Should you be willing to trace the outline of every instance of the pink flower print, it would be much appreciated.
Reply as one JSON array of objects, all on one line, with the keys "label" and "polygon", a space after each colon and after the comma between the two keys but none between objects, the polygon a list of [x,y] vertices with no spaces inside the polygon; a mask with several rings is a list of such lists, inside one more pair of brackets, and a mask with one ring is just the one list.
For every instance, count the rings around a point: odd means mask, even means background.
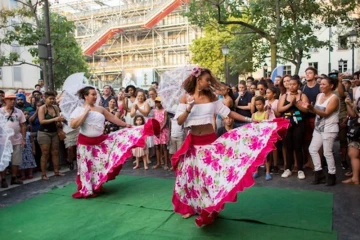
[{"label": "pink flower print", "polygon": [[86,182],[90,182],[91,177],[90,172],[86,172],[85,175],[85,180]]},{"label": "pink flower print", "polygon": [[107,161],[106,163],[105,161],[104,168],[107,169],[108,169],[109,165],[109,161]]},{"label": "pink flower print", "polygon": [[217,199],[221,198],[224,192],[224,188],[220,188],[222,189],[216,194],[215,199]]},{"label": "pink flower print", "polygon": [[92,146],[86,146],[86,151],[91,151]]},{"label": "pink flower print", "polygon": [[187,152],[187,153],[189,157],[194,156],[196,155],[196,151],[195,147],[191,146],[190,146]]},{"label": "pink flower print", "polygon": [[189,183],[193,181],[194,179],[194,172],[192,167],[190,166],[188,166],[187,171],[187,175],[188,179],[187,182]]},{"label": "pink flower print", "polygon": [[102,142],[100,146],[101,148],[101,152],[106,154],[108,149],[107,150],[107,145],[103,143]]},{"label": "pink flower print", "polygon": [[239,137],[240,137],[238,132],[236,131],[238,130],[231,130],[233,131],[229,131],[228,134],[228,138],[230,138],[230,140],[234,140],[235,141],[239,139]]},{"label": "pink flower print", "polygon": [[195,177],[199,177],[200,175],[199,169],[196,165],[195,167],[194,169],[195,175]]},{"label": "pink flower print", "polygon": [[212,156],[211,151],[207,150],[205,150],[205,158],[204,156],[203,160],[206,165],[210,165],[212,161]]},{"label": "pink flower print", "polygon": [[137,139],[132,133],[129,137],[129,142],[132,146],[137,140]]},{"label": "pink flower print", "polygon": [[270,134],[272,130],[271,128],[267,126],[268,127],[265,127],[262,131],[261,137],[262,136],[266,136]]},{"label": "pink flower print", "polygon": [[196,199],[200,196],[199,195],[198,191],[194,189],[194,186],[192,186],[190,190],[190,194],[192,198]]},{"label": "pink flower print", "polygon": [[227,149],[226,156],[230,158],[234,155],[234,151],[232,147],[230,147]]},{"label": "pink flower print", "polygon": [[216,150],[215,151],[216,154],[224,154],[225,152],[225,146],[221,143],[216,143],[215,146]]},{"label": "pink flower print", "polygon": [[92,160],[85,158],[84,160],[87,167],[88,171],[91,171],[91,169],[93,165],[93,164]]},{"label": "pink flower print", "polygon": [[99,172],[98,175],[99,180],[102,181],[102,179],[103,179],[105,175],[103,173]]},{"label": "pink flower print", "polygon": [[94,147],[93,149],[92,147],[92,155],[95,159],[96,158],[99,156],[99,151],[100,153],[99,149],[98,149]]},{"label": "pink flower print", "polygon": [[120,148],[121,153],[122,152],[125,152],[127,149],[129,145],[125,144],[123,144]]},{"label": "pink flower print", "polygon": [[221,166],[219,164],[219,159],[215,159],[211,161],[211,166],[214,171],[217,171],[221,169]]},{"label": "pink flower print", "polygon": [[213,184],[213,180],[211,176],[210,175],[205,178],[205,183],[207,186],[211,186]]},{"label": "pink flower print", "polygon": [[251,138],[250,149],[252,150],[256,150],[261,148],[262,147],[262,143],[260,139],[258,137],[254,136]]},{"label": "pink flower print", "polygon": [[233,182],[236,177],[235,174],[235,169],[232,165],[229,169],[229,171],[226,177],[226,178],[228,182]]}]

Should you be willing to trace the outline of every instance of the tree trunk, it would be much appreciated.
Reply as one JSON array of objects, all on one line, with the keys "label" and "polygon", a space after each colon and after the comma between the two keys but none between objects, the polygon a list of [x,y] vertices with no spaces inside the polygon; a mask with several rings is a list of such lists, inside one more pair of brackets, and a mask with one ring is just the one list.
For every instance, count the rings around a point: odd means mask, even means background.
[{"label": "tree trunk", "polygon": [[298,56],[296,60],[296,65],[295,63],[296,68],[295,69],[295,73],[293,74],[298,75],[299,75],[299,71],[302,63],[303,54],[303,50],[300,50]]},{"label": "tree trunk", "polygon": [[277,46],[276,41],[270,43],[271,45],[270,44],[271,52],[271,71],[272,71],[276,68],[277,64]]}]

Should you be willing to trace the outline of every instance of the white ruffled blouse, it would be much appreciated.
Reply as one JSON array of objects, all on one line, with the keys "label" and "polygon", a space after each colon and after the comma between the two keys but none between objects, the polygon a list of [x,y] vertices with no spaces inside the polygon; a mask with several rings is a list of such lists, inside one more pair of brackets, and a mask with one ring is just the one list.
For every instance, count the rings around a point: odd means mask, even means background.
[{"label": "white ruffled blouse", "polygon": [[[90,111],[82,125],[80,127],[80,133],[88,137],[97,137],[103,134],[104,130],[104,125],[105,119],[104,115],[98,112],[94,111]],[[77,107],[72,113],[69,119],[73,119],[77,118],[83,114],[85,110],[85,108],[81,107]]]},{"label": "white ruffled blouse", "polygon": [[[195,104],[192,109],[190,114],[188,115],[187,119],[184,124],[185,127],[189,127],[194,126],[209,124],[213,123],[214,117],[215,114],[219,115],[224,118],[224,117],[228,116],[231,110],[226,106],[223,104],[222,100],[218,100],[213,102],[200,104]],[[186,111],[187,105],[188,104],[179,104],[175,115],[174,119],[177,119],[180,115]]]}]

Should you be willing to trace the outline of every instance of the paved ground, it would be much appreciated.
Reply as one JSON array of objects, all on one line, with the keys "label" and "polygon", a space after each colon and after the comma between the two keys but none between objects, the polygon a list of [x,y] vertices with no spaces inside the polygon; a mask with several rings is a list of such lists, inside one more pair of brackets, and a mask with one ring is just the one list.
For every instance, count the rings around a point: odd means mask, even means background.
[{"label": "paved ground", "polygon": [[[260,171],[262,175],[256,180],[258,186],[269,186],[274,187],[321,191],[334,193],[334,214],[333,218],[334,230],[338,232],[339,240],[356,240],[360,239],[360,229],[359,225],[360,221],[360,187],[341,184],[340,181],[344,179],[344,171],[338,166],[338,184],[333,187],[327,187],[323,185],[318,185],[314,186],[310,184],[312,177],[312,170],[306,170],[307,179],[303,180],[298,180],[295,174],[287,179],[283,179],[278,175],[274,175],[273,181],[264,181],[264,173]],[[67,171],[65,177],[50,177],[50,181],[41,181],[39,176],[30,182],[20,186],[5,190],[0,188],[0,208],[9,206],[21,202],[50,190],[54,187],[62,187],[74,182],[76,170],[72,171]],[[144,169],[132,170],[132,163],[128,160],[120,174],[138,176],[144,176],[166,178],[174,178],[174,173],[159,169],[154,170],[150,169],[146,171]]]}]

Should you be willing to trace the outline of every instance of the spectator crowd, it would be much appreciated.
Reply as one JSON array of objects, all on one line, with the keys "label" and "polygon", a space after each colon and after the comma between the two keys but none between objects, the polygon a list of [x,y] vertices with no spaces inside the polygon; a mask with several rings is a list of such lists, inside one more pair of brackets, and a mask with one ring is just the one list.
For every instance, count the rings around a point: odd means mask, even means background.
[{"label": "spectator crowd", "polygon": [[[290,126],[283,141],[278,142],[275,150],[267,156],[267,162],[254,173],[254,179],[264,174],[265,180],[271,180],[276,174],[284,178],[288,178],[295,174],[299,180],[306,179],[305,168],[313,169],[313,184],[325,183],[328,187],[336,184],[336,170],[340,167],[345,170],[346,179],[342,183],[359,185],[360,159],[360,129],[358,121],[360,106],[360,79],[340,75],[336,78],[318,74],[316,68],[308,67],[302,80],[298,75],[277,76],[274,82],[270,79],[255,80],[251,77],[240,81],[238,85],[232,86],[224,83],[222,89],[216,93],[226,106],[240,114],[257,122],[285,118],[289,120]],[[0,172],[1,188],[7,188],[6,173],[11,174],[11,184],[21,184],[27,179],[33,178],[33,171],[40,171],[42,180],[48,180],[47,169],[54,171],[54,176],[63,176],[59,166],[63,157],[70,170],[76,168],[76,146],[79,130],[70,128],[58,105],[62,95],[51,91],[44,92],[44,82],[40,79],[33,91],[27,92],[23,89],[18,89],[14,92],[5,92],[0,89],[0,114],[4,115],[8,127],[14,129],[14,135],[10,138],[13,148],[11,163],[6,171]],[[129,84],[117,92],[109,85],[105,85],[99,93],[101,97],[100,104],[116,117],[134,126],[143,125],[149,117],[160,121],[161,135],[147,138],[146,147],[133,149],[133,168],[155,169],[172,170],[170,162],[171,157],[180,148],[188,130],[173,120],[174,115],[164,109],[161,102],[166,101],[157,95],[158,83],[154,81],[148,91]],[[241,127],[247,124],[227,117],[214,116],[213,126],[216,130],[218,137],[234,128]],[[106,121],[104,133],[109,133],[121,129],[116,124]],[[334,157],[334,143],[337,139],[340,144],[340,157],[338,165]]]}]

